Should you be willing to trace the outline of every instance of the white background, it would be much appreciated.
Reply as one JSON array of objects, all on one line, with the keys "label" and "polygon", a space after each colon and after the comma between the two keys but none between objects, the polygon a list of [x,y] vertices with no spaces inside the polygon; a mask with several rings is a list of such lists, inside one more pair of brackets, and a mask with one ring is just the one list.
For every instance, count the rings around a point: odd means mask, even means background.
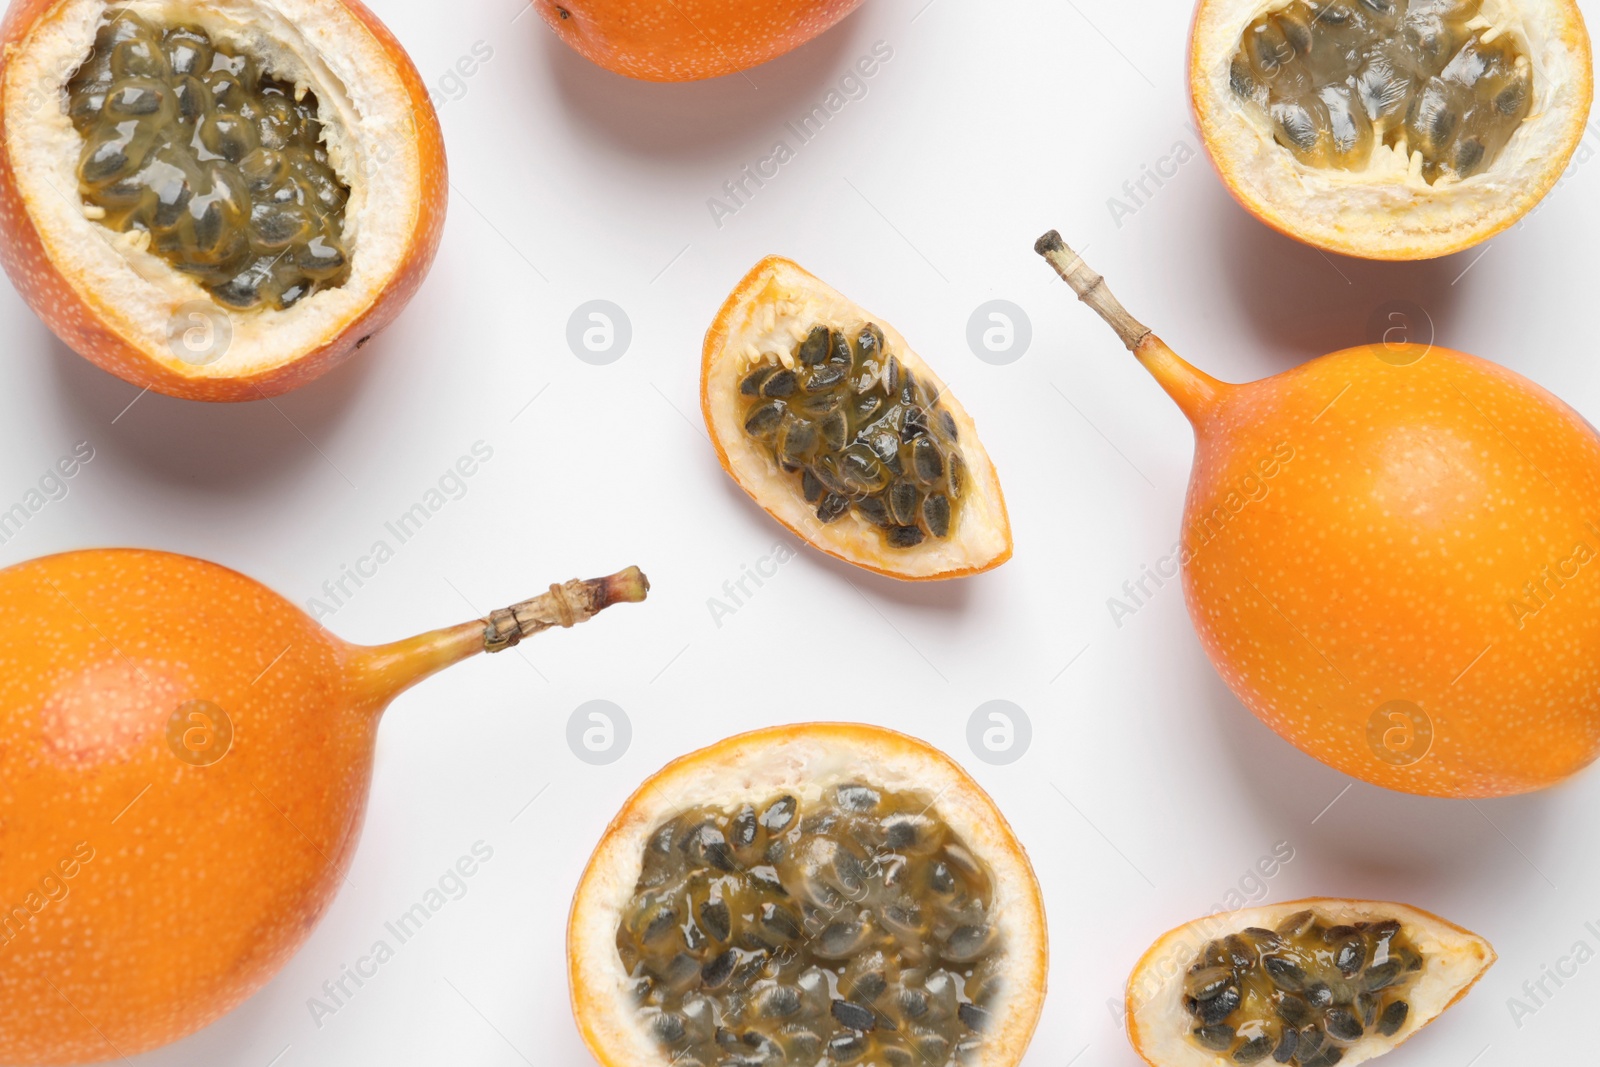
[{"label": "white background", "polygon": [[[1381,265],[1328,257],[1269,232],[1234,206],[1203,158],[1194,158],[1119,227],[1107,201],[1181,144],[1194,153],[1181,77],[1190,9],[1182,0],[875,1],[817,42],[748,75],[677,87],[628,82],[571,55],[518,0],[374,4],[434,86],[482,41],[493,57],[440,94],[453,183],[443,248],[426,284],[399,322],[323,381],[275,401],[221,407],[143,395],[65,350],[9,289],[1,291],[0,503],[17,499],[78,440],[93,443],[95,460],[0,553],[4,563],[82,545],[147,545],[202,555],[250,573],[303,604],[481,440],[494,458],[327,623],[346,639],[376,642],[460,620],[567,578],[640,563],[655,583],[649,602],[456,669],[399,699],[383,727],[368,825],[347,885],[303,951],[262,993],[208,1031],[138,1062],[157,1065],[588,1064],[568,1012],[562,937],[570,893],[595,839],[634,785],[671,757],[748,727],[816,718],[860,718],[914,732],[957,755],[992,793],[1032,852],[1052,919],[1052,988],[1028,1065],[1136,1064],[1109,1008],[1137,955],[1166,928],[1211,910],[1281,841],[1296,857],[1263,888],[1273,900],[1318,893],[1400,899],[1437,911],[1493,939],[1502,960],[1474,993],[1393,1061],[1459,1067],[1558,1062],[1591,1047],[1600,962],[1591,963],[1518,1028],[1506,1001],[1600,923],[1599,773],[1538,796],[1475,804],[1404,797],[1352,782],[1283,744],[1240,707],[1202,658],[1175,583],[1118,628],[1106,600],[1174,544],[1193,442],[1178,412],[1030,250],[1035,236],[1057,225],[1176,348],[1219,377],[1248,380],[1370,338],[1369,317],[1389,299],[1412,301],[1446,344],[1509,364],[1600,421],[1593,315],[1600,162],[1580,163],[1530,221],[1479,250],[1429,264]],[[728,288],[766,252],[788,254],[900,328],[964,398],[1001,473],[1016,533],[1015,560],[967,582],[906,587],[802,551],[718,627],[707,602],[787,537],[719,471],[696,405],[701,337]],[[495,850],[469,887],[319,1028],[306,1004],[480,839]],[[719,229],[706,201],[757,160],[882,40],[894,55],[814,141]],[[966,745],[967,718],[989,699],[1014,700],[1033,721],[1032,750],[1008,768],[984,765]],[[632,720],[632,749],[609,767],[581,763],[565,743],[568,715],[591,698],[615,701]],[[606,367],[580,362],[565,341],[568,315],[592,298],[616,302],[632,320],[632,347]],[[965,342],[972,310],[999,297],[1032,317],[1033,346],[1011,366],[982,363]]]}]

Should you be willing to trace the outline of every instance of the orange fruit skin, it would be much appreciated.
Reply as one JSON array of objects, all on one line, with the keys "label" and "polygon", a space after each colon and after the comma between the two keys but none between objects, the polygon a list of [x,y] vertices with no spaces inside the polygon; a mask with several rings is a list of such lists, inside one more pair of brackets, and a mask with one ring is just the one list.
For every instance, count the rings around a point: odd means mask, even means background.
[{"label": "orange fruit skin", "polygon": [[[356,668],[361,649],[340,642],[288,601],[240,574],[214,564],[158,552],[115,550],[56,555],[0,570],[0,910],[0,1063],[73,1064],[130,1056],[183,1037],[219,1017],[265,983],[305,939],[338,888],[351,859],[365,807],[380,696]],[[233,747],[208,767],[183,762],[168,743],[168,720],[181,702],[211,700],[232,718]]]},{"label": "orange fruit skin", "polygon": [[[279,395],[304,385],[332,369],[396,317],[413,296],[431,266],[442,236],[448,190],[443,136],[425,84],[405,50],[378,18],[358,0],[339,0],[383,46],[408,89],[424,180],[424,194],[411,223],[406,263],[362,315],[297,359],[256,373],[227,377],[190,377],[172,372],[126,341],[103,321],[91,285],[65,277],[49,256],[19,190],[6,127],[4,100],[0,98],[0,263],[25,302],[69,348],[131,384],[176,397],[210,401],[244,401]],[[56,6],[59,0],[16,0],[0,23],[0,80],[8,57],[25,44],[36,23]]]},{"label": "orange fruit skin", "polygon": [[860,6],[863,0],[531,0],[539,14],[571,48],[602,67],[631,78],[662,82],[678,82],[711,78],[746,70],[786,53],[820,35]]},{"label": "orange fruit skin", "polygon": [[1542,789],[1575,773],[1600,755],[1600,438],[1582,417],[1543,388],[1494,363],[1442,348],[1376,345],[1336,352],[1266,380],[1238,387],[1216,383],[1209,399],[1177,396],[1196,426],[1197,455],[1185,507],[1182,547],[1185,596],[1206,652],[1229,686],[1261,720],[1301,749],[1347,774],[1393,789],[1435,796],[1488,797]]}]

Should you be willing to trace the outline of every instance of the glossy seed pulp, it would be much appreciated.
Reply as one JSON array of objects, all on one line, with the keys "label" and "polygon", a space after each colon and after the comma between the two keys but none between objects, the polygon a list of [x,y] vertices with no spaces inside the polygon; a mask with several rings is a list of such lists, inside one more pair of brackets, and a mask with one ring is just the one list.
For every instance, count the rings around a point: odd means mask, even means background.
[{"label": "glossy seed pulp", "polygon": [[954,418],[931,389],[888,350],[882,330],[871,322],[848,330],[816,325],[795,349],[792,367],[771,356],[744,376],[739,390],[746,401],[744,431],[764,444],[780,468],[796,477],[796,487],[823,524],[835,522],[851,510],[880,529],[887,545],[902,549],[949,536],[956,522],[968,475]]},{"label": "glossy seed pulp", "polygon": [[1530,62],[1511,37],[1480,16],[1481,0],[1295,0],[1279,10],[1258,17],[1245,30],[1230,73],[1234,92],[1261,110],[1272,126],[1277,142],[1312,167],[1357,170],[1366,167],[1377,144],[1400,149],[1427,182],[1470,177],[1490,166],[1531,110],[1533,91]]},{"label": "glossy seed pulp", "polygon": [[1423,957],[1397,920],[1331,925],[1309,909],[1290,916],[1274,930],[1248,928],[1208,944],[1185,975],[1183,1005],[1191,1017],[1191,1039],[1205,1049],[1226,1055],[1239,1064],[1274,1063],[1310,1067],[1332,1067],[1343,1059],[1347,1050],[1372,1032],[1388,1038],[1398,1031],[1409,1015],[1408,993],[1423,965]]},{"label": "glossy seed pulp", "polygon": [[943,1067],[977,1062],[1002,975],[1003,954],[993,912],[993,885],[988,869],[932,811],[927,799],[853,784],[834,787],[810,805],[784,794],[727,811],[705,808],[687,811],[654,830],[646,849],[641,877],[617,933],[618,955],[635,982],[640,1015],[675,1067],[848,1064],[878,1067]]},{"label": "glossy seed pulp", "polygon": [[332,169],[323,143],[316,96],[266,74],[259,60],[212,41],[199,26],[156,26],[127,9],[109,10],[99,25],[93,49],[66,87],[69,116],[84,141],[77,170],[80,194],[93,217],[114,231],[148,233],[150,250],[206,288],[221,305],[241,310],[260,307],[285,308],[317,290],[342,284],[350,273],[342,232],[348,189]]}]

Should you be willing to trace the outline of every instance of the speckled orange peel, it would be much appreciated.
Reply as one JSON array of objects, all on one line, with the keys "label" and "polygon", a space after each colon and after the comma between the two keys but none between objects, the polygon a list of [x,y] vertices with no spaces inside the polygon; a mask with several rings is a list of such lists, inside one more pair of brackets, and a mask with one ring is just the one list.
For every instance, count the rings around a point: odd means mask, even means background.
[{"label": "speckled orange peel", "polygon": [[[83,0],[16,0],[0,25],[0,262],[28,305],[68,347],[132,384],[182,398],[237,402],[282,394],[329,371],[393,320],[413,296],[435,258],[445,217],[447,184],[443,137],[427,88],[399,42],[360,0],[230,0],[226,3]],[[235,311],[139,241],[137,229],[120,234],[97,221],[79,193],[78,163],[84,142],[67,114],[65,85],[90,54],[102,15],[127,8],[163,26],[177,19],[263,60],[270,75],[314,92],[332,168],[351,192],[344,206],[343,230],[350,268],[349,278],[286,307]]]},{"label": "speckled orange peel", "polygon": [[[1352,1067],[1394,1050],[1463,998],[1498,959],[1487,940],[1436,915],[1405,904],[1335,898],[1310,898],[1207,916],[1173,929],[1157,940],[1132,969],[1126,991],[1126,1028],[1133,1048],[1150,1067],[1236,1067],[1240,1063],[1316,1062]],[[1223,939],[1243,933],[1242,955],[1248,978],[1230,987],[1239,993],[1255,971],[1262,989],[1276,988],[1261,970],[1266,955],[1310,963],[1294,951],[1274,950],[1272,933],[1296,924],[1308,910],[1323,927],[1360,940],[1350,929],[1361,923],[1368,945],[1361,968],[1348,978],[1337,973],[1332,980],[1346,996],[1359,991],[1369,966],[1385,967],[1390,956],[1375,960],[1381,936],[1368,932],[1381,923],[1398,923],[1398,933],[1422,956],[1421,966],[1387,988],[1387,1001],[1403,999],[1402,1019],[1386,1034],[1379,1009],[1358,1035],[1345,1030],[1347,1039],[1320,1041],[1341,1051],[1337,1058],[1293,1057],[1297,1045],[1304,1052],[1304,1029],[1285,1041],[1279,1016],[1253,993],[1218,1025],[1239,1031],[1228,1049],[1207,1049],[1194,1031],[1207,1024],[1184,1003],[1193,985],[1213,985],[1200,973],[1206,952],[1228,949]],[[1288,1047],[1292,1057],[1282,1061],[1271,1050],[1256,1057],[1253,1049],[1237,1055],[1259,1028],[1239,1023],[1251,1016],[1267,1016],[1273,1028],[1274,1048]]]},{"label": "speckled orange peel", "polygon": [[[1589,35],[1576,0],[1338,0],[1199,0],[1193,22],[1187,73],[1192,107],[1208,155],[1229,192],[1253,216],[1287,236],[1327,251],[1376,260],[1426,260],[1467,249],[1505,230],[1528,214],[1558,182],[1584,136],[1593,96],[1593,65]],[[1486,156],[1498,137],[1466,129],[1494,107],[1503,106],[1518,124],[1506,145]],[[1461,160],[1468,149],[1466,177],[1429,178],[1423,160]],[[1352,23],[1370,19],[1366,50],[1350,45]],[[1310,159],[1285,147],[1285,128],[1305,137]],[[1521,73],[1508,78],[1493,69],[1497,51],[1508,65],[1521,55]],[[1323,152],[1342,159],[1334,165],[1315,159]],[[1269,104],[1257,106],[1251,95],[1272,96]]]},{"label": "speckled orange peel", "polygon": [[268,981],[308,936],[346,876],[365,813],[379,716],[395,696],[435,672],[481,652],[499,651],[547,628],[578,624],[612,604],[644,600],[649,584],[636,567],[593,581],[571,581],[482,619],[374,648],[337,639],[293,604],[242,574],[202,560],[154,551],[117,549],[74,552],[31,560],[0,571],[0,912],[0,1062],[19,1065],[88,1063],[131,1056],[172,1042],[216,1020]]},{"label": "speckled orange peel", "polygon": [[1345,773],[1399,791],[1445,797],[1493,797],[1546,788],[1580,771],[1600,752],[1600,550],[1600,438],[1582,416],[1539,386],[1497,364],[1436,346],[1380,343],[1335,352],[1263,381],[1239,385],[1219,381],[1193,368],[1118,303],[1097,275],[1052,230],[1035,248],[1111,327],[1192,422],[1196,455],[1184,511],[1180,556],[1186,602],[1209,660],[1241,701],[1265,723],[1305,752]]},{"label": "speckled orange peel", "polygon": [[864,0],[531,0],[533,6],[564,43],[603,68],[632,78],[660,82],[679,82],[711,78],[743,71],[780,56],[822,34],[861,5]]},{"label": "speckled orange peel", "polygon": [[[786,794],[798,800],[801,816],[830,790],[845,784],[928,798],[923,813],[944,823],[991,873],[994,897],[988,912],[999,929],[1004,955],[1002,993],[991,1004],[979,1051],[960,1060],[978,1067],[1017,1067],[1028,1047],[1044,1006],[1048,967],[1048,937],[1042,895],[1026,852],[992,799],[952,758],[925,742],[878,726],[820,722],[771,727],[733,736],[673,761],[640,785],[606,829],[576,889],[569,921],[567,949],[571,998],[576,1024],[593,1057],[605,1067],[670,1067],[675,1062],[640,1016],[634,983],[617,950],[619,924],[639,881],[647,844],[660,825],[691,808],[717,808],[733,813],[743,805]],[[867,877],[883,877],[895,859],[882,851],[868,858]],[[751,987],[759,996],[773,980],[763,976]],[[880,938],[884,927],[865,921]]]},{"label": "speckled orange peel", "polygon": [[[700,406],[709,436],[723,469],[772,517],[807,544],[838,559],[879,574],[910,582],[964,577],[991,570],[1011,558],[1014,542],[1000,481],[971,417],[959,400],[897,330],[789,259],[770,255],[755,265],[728,296],[704,337]],[[773,451],[746,430],[750,398],[741,389],[754,368],[776,361],[789,368],[796,364],[795,348],[820,324],[842,336],[851,335],[868,323],[881,331],[883,349],[948,412],[952,439],[964,465],[963,484],[947,536],[925,536],[913,547],[895,547],[882,529],[855,507],[826,522],[819,518],[817,502],[807,499],[801,476],[780,468]],[[800,405],[811,392],[803,382],[783,404]],[[863,448],[853,414],[844,440]],[[895,431],[908,441],[916,431],[904,425]]]}]

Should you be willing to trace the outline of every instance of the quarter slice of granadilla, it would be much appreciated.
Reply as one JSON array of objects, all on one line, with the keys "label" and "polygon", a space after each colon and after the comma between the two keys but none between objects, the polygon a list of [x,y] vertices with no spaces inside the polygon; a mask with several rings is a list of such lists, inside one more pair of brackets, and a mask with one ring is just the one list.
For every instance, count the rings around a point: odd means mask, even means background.
[{"label": "quarter slice of granadilla", "polygon": [[1351,1067],[1393,1050],[1463,997],[1497,958],[1485,939],[1427,912],[1398,903],[1316,898],[1210,916],[1181,926],[1159,939],[1134,968],[1127,989],[1127,1027],[1134,1049],[1151,1067],[1222,1067],[1226,1065],[1287,1064],[1293,1067]]},{"label": "quarter slice of granadilla", "polygon": [[760,506],[804,541],[834,557],[878,573],[905,580],[951,579],[992,569],[1011,557],[1013,540],[998,478],[967,411],[897,330],[786,258],[767,257],[742,280],[723,305],[705,338],[701,400],[706,425],[723,467]]}]

